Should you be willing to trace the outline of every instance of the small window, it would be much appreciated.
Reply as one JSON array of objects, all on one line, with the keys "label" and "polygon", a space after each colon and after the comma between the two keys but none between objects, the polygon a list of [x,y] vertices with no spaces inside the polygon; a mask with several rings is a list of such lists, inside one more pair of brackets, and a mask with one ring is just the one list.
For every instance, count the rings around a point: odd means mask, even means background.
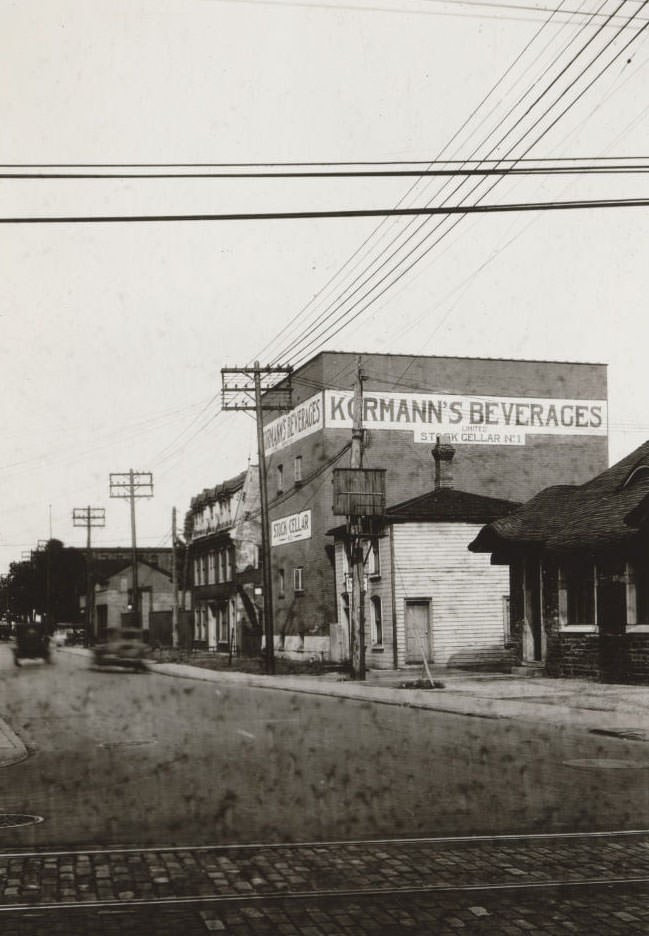
[{"label": "small window", "polygon": [[294,460],[294,479],[296,483],[300,483],[302,480],[302,456],[296,456]]},{"label": "small window", "polygon": [[285,571],[283,567],[278,570],[278,593],[279,597],[284,597],[285,593]]},{"label": "small window", "polygon": [[372,643],[377,646],[382,646],[383,642],[382,611],[381,599],[377,596],[372,596],[370,605],[371,609]]},{"label": "small window", "polygon": [[372,540],[370,552],[368,559],[368,567],[369,575],[373,577],[379,577],[381,573],[380,564],[380,558],[379,545],[377,540]]},{"label": "small window", "polygon": [[301,592],[304,590],[303,583],[303,567],[296,567],[294,570],[294,592]]},{"label": "small window", "polygon": [[220,605],[218,609],[217,624],[218,629],[217,638],[218,643],[222,645],[229,643],[229,632],[228,609],[228,604],[224,605]]},{"label": "small window", "polygon": [[283,465],[277,465],[277,493],[280,494],[284,491],[284,470]]}]

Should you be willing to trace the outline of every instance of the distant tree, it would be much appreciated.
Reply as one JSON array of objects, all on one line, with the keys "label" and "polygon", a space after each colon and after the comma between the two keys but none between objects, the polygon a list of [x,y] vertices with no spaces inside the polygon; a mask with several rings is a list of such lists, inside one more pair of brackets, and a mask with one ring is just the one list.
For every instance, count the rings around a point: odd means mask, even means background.
[{"label": "distant tree", "polygon": [[52,539],[46,543],[44,548],[34,552],[30,561],[11,564],[8,577],[9,608],[13,615],[19,617],[31,617],[33,613],[47,616],[51,628],[58,620],[75,623],[80,621],[80,607],[79,596],[86,593],[86,565],[83,553],[72,547],[65,547],[61,541]]}]

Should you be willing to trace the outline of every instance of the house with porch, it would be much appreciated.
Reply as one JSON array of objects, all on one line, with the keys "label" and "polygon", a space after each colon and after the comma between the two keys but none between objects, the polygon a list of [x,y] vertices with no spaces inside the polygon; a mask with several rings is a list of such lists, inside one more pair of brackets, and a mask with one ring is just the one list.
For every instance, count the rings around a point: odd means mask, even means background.
[{"label": "house with porch", "polygon": [[649,682],[649,441],[583,485],[559,485],[546,488],[517,510],[484,526],[468,548],[474,553],[490,553],[492,564],[509,568],[510,586],[511,638],[516,661],[522,668],[544,670],[548,675],[590,677],[612,682]]}]

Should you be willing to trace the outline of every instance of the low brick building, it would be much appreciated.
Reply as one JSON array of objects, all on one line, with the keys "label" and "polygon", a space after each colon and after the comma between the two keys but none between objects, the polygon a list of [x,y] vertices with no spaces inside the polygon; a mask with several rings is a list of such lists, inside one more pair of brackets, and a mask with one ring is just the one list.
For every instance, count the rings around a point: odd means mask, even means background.
[{"label": "low brick building", "polygon": [[542,667],[549,675],[592,677],[614,682],[649,682],[649,441],[610,468],[581,486],[559,485],[545,489],[512,514],[486,525],[469,547],[474,552],[491,552],[491,562],[510,566],[511,636],[520,665]]}]

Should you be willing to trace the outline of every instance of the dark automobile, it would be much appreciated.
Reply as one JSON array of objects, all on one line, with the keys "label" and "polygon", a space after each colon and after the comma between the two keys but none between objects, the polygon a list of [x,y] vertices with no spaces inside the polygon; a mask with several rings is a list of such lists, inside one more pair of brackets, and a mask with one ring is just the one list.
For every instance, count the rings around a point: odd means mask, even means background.
[{"label": "dark automobile", "polygon": [[51,662],[50,651],[50,638],[44,625],[34,622],[16,624],[14,637],[15,641],[13,652],[15,665],[20,666],[20,659],[42,659],[47,663]]},{"label": "dark automobile", "polygon": [[145,670],[148,648],[142,639],[142,630],[131,628],[112,628],[108,630],[106,641],[96,645],[93,651],[95,665],[100,666],[115,666],[132,668],[138,670]]},{"label": "dark automobile", "polygon": [[0,640],[9,640],[12,635],[12,627],[11,623],[5,620],[0,620]]}]

